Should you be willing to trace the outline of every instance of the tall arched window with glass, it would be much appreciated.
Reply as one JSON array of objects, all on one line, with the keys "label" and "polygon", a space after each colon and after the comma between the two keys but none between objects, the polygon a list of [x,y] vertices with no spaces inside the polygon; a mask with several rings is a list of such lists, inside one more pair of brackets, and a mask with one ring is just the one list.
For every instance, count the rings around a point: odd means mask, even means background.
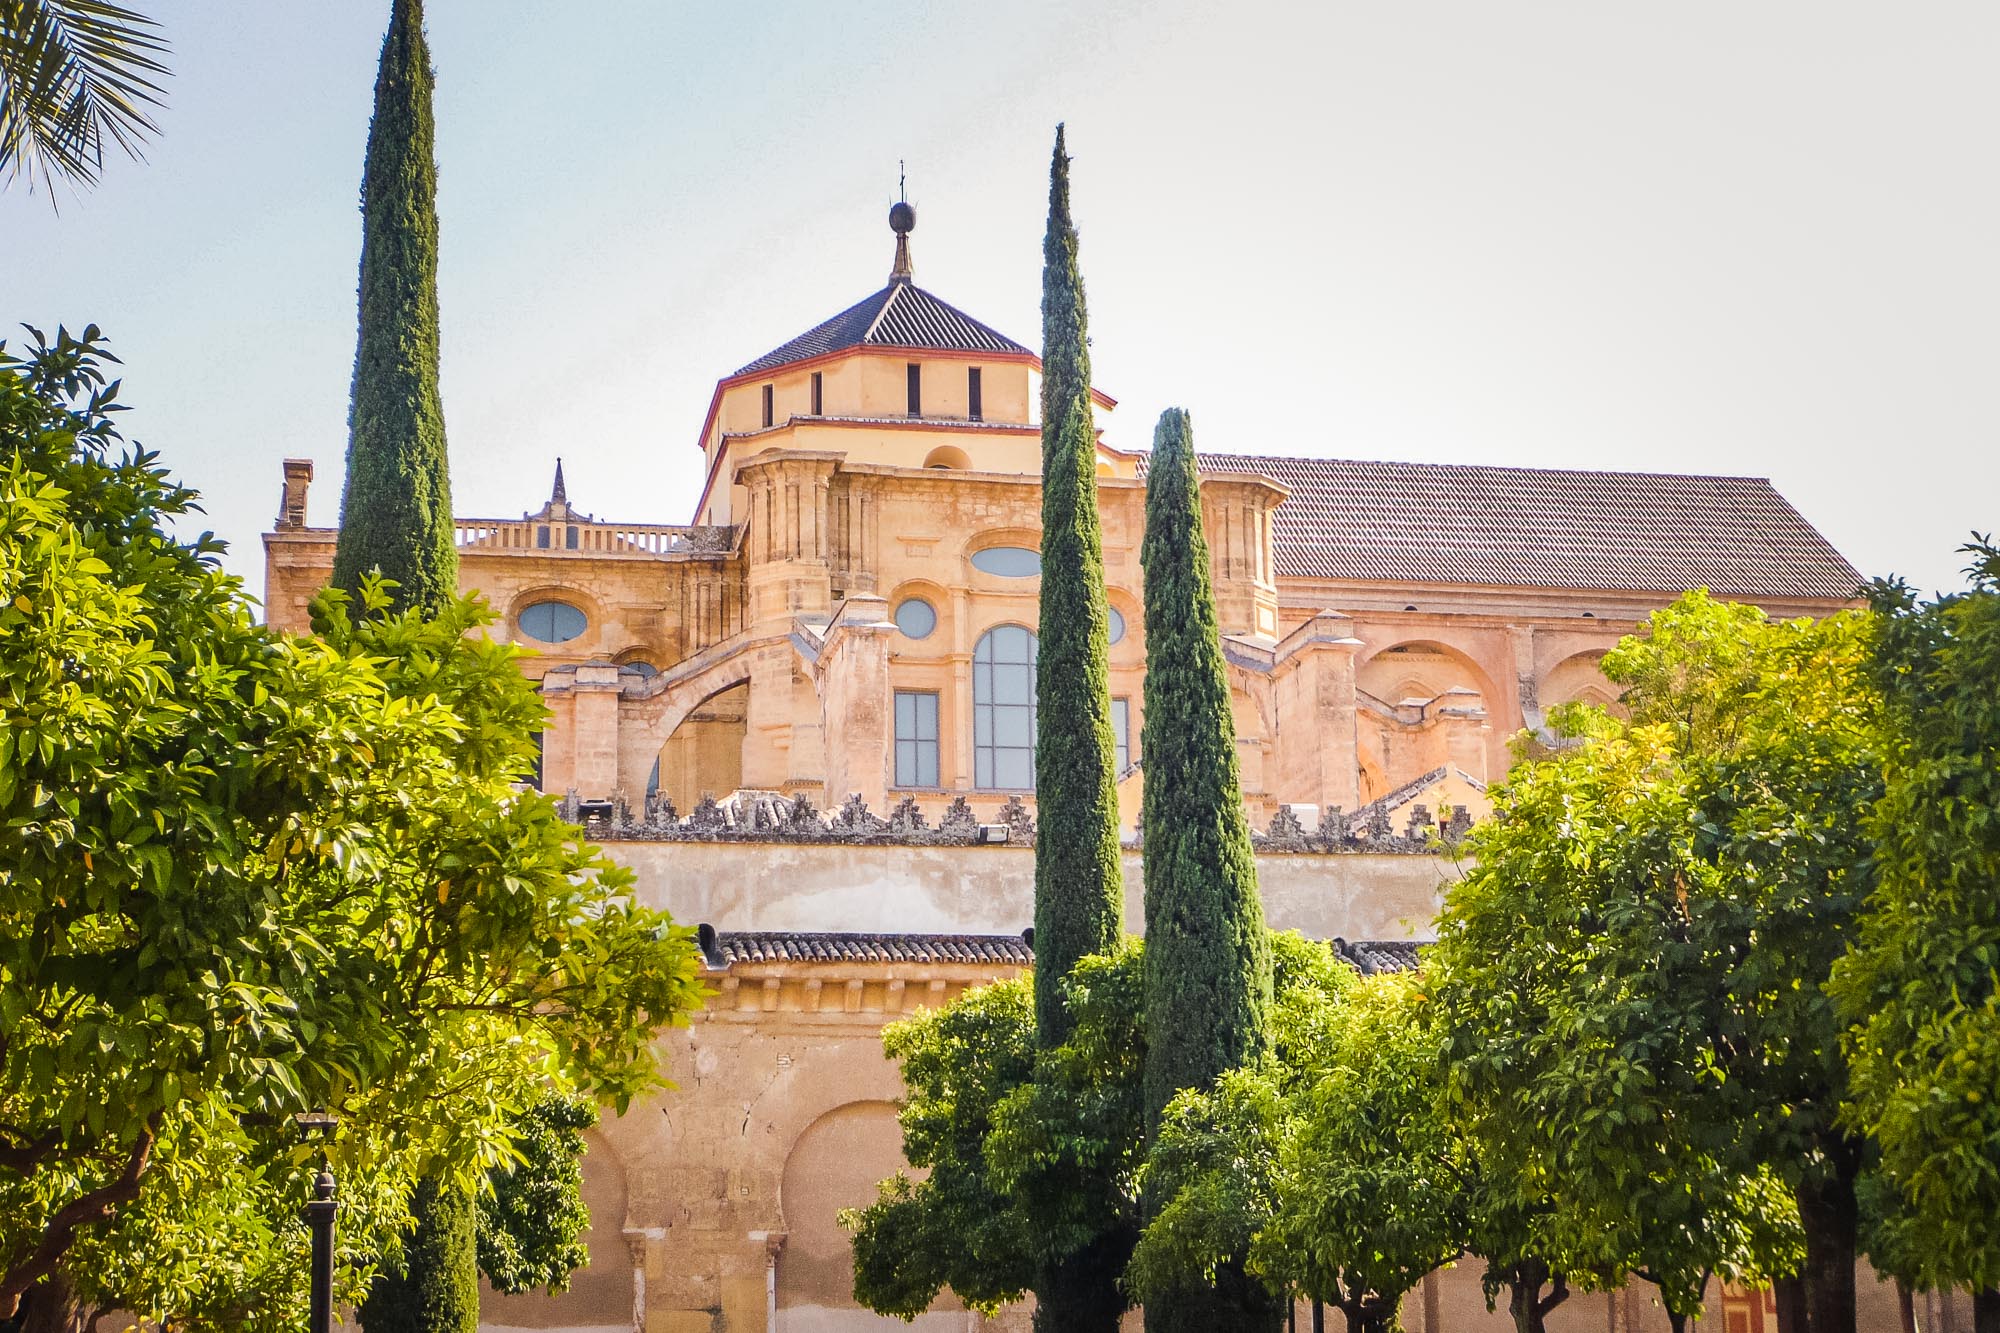
[{"label": "tall arched window with glass", "polygon": [[975,787],[988,790],[1033,790],[1035,777],[1036,691],[1036,637],[1019,625],[1001,625],[987,632],[976,644],[973,661]]}]

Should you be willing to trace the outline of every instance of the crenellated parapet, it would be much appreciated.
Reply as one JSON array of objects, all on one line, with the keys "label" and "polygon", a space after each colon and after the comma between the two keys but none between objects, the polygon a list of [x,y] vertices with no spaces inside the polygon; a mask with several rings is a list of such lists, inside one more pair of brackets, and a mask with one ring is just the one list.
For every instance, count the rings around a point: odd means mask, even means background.
[{"label": "crenellated parapet", "polygon": [[[1017,795],[981,816],[964,796],[957,796],[934,823],[907,794],[884,814],[875,812],[858,792],[831,810],[818,810],[807,795],[787,796],[775,790],[740,790],[721,800],[706,796],[684,814],[664,795],[636,806],[621,793],[606,801],[584,801],[572,789],[560,804],[564,817],[582,823],[591,841],[738,843],[916,847],[1033,846],[1037,835],[1034,814]],[[1445,776],[1442,769],[1348,815],[1339,807],[1281,806],[1266,829],[1251,834],[1258,852],[1407,854],[1431,856],[1455,848],[1472,826],[1470,810],[1462,804],[1433,814],[1429,805],[1411,800]],[[1143,846],[1136,829],[1124,841],[1129,849]]]}]

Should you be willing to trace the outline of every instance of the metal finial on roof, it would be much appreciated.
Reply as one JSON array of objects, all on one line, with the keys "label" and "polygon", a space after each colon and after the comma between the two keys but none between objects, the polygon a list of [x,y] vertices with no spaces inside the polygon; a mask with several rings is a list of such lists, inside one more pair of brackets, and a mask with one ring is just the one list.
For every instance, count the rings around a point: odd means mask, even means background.
[{"label": "metal finial on roof", "polygon": [[562,463],[560,457],[556,461],[556,466],[550,504],[567,504],[566,488]]},{"label": "metal finial on roof", "polygon": [[913,281],[913,273],[907,236],[914,228],[916,217],[914,208],[907,202],[905,176],[902,164],[899,160],[899,201],[892,206],[889,215],[890,226],[897,236],[895,257],[890,276],[890,283]]}]

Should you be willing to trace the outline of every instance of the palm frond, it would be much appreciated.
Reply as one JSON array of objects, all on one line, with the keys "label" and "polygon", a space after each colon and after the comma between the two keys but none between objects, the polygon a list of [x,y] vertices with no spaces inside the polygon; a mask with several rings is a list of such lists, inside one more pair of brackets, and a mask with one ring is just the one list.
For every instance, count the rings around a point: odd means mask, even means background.
[{"label": "palm frond", "polygon": [[161,82],[170,73],[161,59],[170,49],[155,20],[121,5],[98,0],[0,0],[0,165],[10,181],[25,178],[31,191],[39,181],[52,187],[60,179],[81,187],[96,184],[108,144],[140,159],[145,138],[158,131],[147,110],[164,104]]}]

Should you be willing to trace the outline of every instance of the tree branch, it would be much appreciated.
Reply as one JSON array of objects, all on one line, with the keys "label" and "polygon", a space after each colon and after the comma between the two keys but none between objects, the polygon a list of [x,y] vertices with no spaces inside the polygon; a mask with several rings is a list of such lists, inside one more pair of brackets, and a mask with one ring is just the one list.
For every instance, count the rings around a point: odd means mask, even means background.
[{"label": "tree branch", "polygon": [[1553,1274],[1550,1280],[1550,1295],[1537,1303],[1537,1314],[1544,1316],[1566,1301],[1570,1294],[1567,1284],[1566,1276],[1562,1274]]},{"label": "tree branch", "polygon": [[98,1224],[109,1218],[117,1206],[136,1198],[157,1136],[162,1112],[153,1111],[126,1157],[122,1172],[111,1182],[83,1194],[58,1210],[44,1227],[40,1241],[27,1256],[0,1275],[0,1319],[11,1319],[17,1312],[22,1294],[54,1270],[82,1227]]},{"label": "tree branch", "polygon": [[[18,1146],[0,1145],[0,1168],[24,1174],[29,1173],[60,1146],[62,1141],[60,1132],[51,1131],[38,1138],[27,1141]],[[10,1127],[1,1127],[11,1134],[19,1133]]]}]

